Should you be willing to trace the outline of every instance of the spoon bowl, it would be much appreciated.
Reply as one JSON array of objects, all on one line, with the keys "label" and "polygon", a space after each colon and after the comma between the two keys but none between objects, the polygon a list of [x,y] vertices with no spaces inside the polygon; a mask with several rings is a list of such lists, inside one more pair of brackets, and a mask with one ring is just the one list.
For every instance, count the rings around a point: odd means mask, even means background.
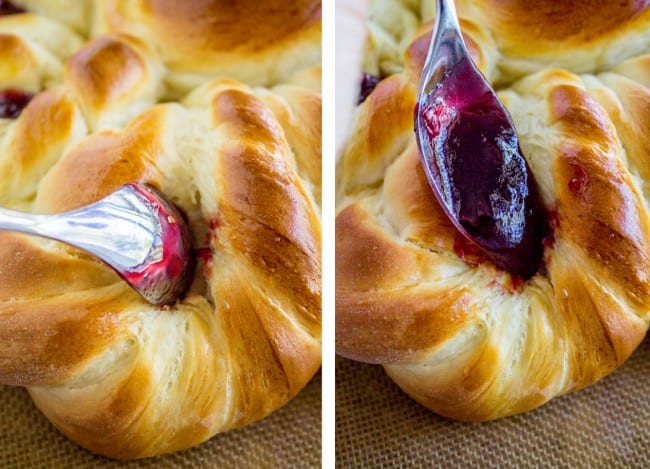
[{"label": "spoon bowl", "polygon": [[16,231],[58,240],[86,251],[106,262],[148,301],[156,305],[171,304],[185,292],[191,280],[194,263],[192,252],[192,237],[181,212],[159,192],[149,186],[141,184],[126,184],[115,192],[95,203],[70,212],[49,215],[25,213],[0,208],[0,230]]},{"label": "spoon bowl", "polygon": [[537,271],[542,255],[542,211],[532,174],[522,154],[514,126],[510,116],[487,81],[473,63],[462,38],[454,6],[452,0],[437,0],[436,21],[431,42],[419,85],[415,115],[415,131],[425,174],[433,192],[448,217],[462,236],[481,249],[499,267],[526,279]]}]

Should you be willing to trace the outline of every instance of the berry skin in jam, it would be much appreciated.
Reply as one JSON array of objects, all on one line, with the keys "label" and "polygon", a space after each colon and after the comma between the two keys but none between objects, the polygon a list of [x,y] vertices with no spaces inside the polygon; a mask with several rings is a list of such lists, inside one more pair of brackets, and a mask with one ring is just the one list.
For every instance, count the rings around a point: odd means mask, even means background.
[{"label": "berry skin in jam", "polygon": [[455,66],[452,74],[447,74],[416,108],[424,124],[419,141],[428,180],[445,211],[463,235],[482,249],[497,266],[515,275],[528,278],[537,272],[542,257],[543,215],[532,174],[520,150],[517,136],[509,116],[504,110],[492,90],[478,77],[470,61],[465,59]]},{"label": "berry skin in jam", "polygon": [[13,89],[6,89],[4,90],[0,90],[0,118],[10,118],[14,119],[18,117],[22,111],[33,97],[34,96],[21,90]]},{"label": "berry skin in jam", "polygon": [[11,2],[6,0],[0,0],[0,16],[22,13],[26,11],[26,10],[16,6]]}]

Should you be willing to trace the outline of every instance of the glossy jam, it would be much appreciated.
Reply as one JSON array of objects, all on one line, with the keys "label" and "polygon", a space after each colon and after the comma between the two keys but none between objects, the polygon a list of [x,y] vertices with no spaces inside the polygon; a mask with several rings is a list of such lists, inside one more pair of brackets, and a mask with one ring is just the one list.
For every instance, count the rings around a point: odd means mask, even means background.
[{"label": "glossy jam", "polygon": [[363,103],[372,92],[377,85],[381,80],[381,79],[370,74],[364,73],[362,77],[359,96],[357,105]]},{"label": "glossy jam", "polygon": [[156,291],[155,296],[163,298],[159,304],[165,304],[173,302],[185,292],[191,282],[191,278],[196,259],[192,252],[192,237],[181,213],[174,207],[163,204],[160,197],[150,188],[143,189],[142,186],[132,185],[152,206],[157,213],[162,229],[162,247],[163,253],[159,262],[149,264],[145,269],[122,272],[119,273],[132,285],[141,290],[149,290]]},{"label": "glossy jam", "polygon": [[0,118],[17,118],[32,98],[34,96],[19,89],[6,89],[4,90],[0,90]]},{"label": "glossy jam", "polygon": [[532,175],[520,150],[517,136],[508,114],[503,110],[494,94],[476,73],[470,61],[466,60],[458,64],[429,94],[416,110],[422,119],[426,138],[420,140],[427,177],[444,209],[466,237],[484,250],[497,266],[524,278],[532,276],[537,270],[542,254],[543,218]]},{"label": "glossy jam", "polygon": [[11,2],[6,0],[0,0],[0,16],[22,13],[26,11],[26,10],[16,6]]}]

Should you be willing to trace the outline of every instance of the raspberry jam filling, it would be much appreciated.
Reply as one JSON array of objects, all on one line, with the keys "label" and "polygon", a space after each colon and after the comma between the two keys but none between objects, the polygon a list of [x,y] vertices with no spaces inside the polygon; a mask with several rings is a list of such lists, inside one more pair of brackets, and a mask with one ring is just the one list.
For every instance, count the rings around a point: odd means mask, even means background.
[{"label": "raspberry jam filling", "polygon": [[177,296],[185,292],[191,283],[195,260],[191,255],[192,239],[184,214],[176,207],[170,204],[166,204],[152,188],[130,184],[134,191],[147,201],[157,215],[161,228],[162,235],[160,248],[162,252],[159,261],[150,263],[142,270],[119,271],[119,272],[131,285],[136,286],[141,290],[157,290],[156,296],[162,297],[166,294],[175,300]]},{"label": "raspberry jam filling", "polygon": [[6,0],[0,0],[0,16],[22,13],[26,11],[26,10],[16,6],[11,2]]},{"label": "raspberry jam filling", "polygon": [[469,60],[464,60],[454,67],[453,72],[447,74],[416,108],[424,124],[424,129],[420,129],[420,143],[426,173],[433,190],[446,213],[467,239],[480,247],[497,266],[517,276],[528,278],[537,272],[542,256],[543,216],[533,177],[521,152],[514,126],[493,92],[480,77]]},{"label": "raspberry jam filling", "polygon": [[197,258],[203,262],[205,267],[210,270],[213,258],[213,248],[211,247],[216,230],[221,226],[220,220],[216,218],[208,220],[207,233],[206,231],[204,242],[202,246],[198,248],[196,248],[194,253]]},{"label": "raspberry jam filling", "polygon": [[34,96],[19,89],[6,89],[4,90],[0,90],[0,118],[17,118],[32,98]]},{"label": "raspberry jam filling", "polygon": [[364,72],[361,82],[360,87],[360,91],[357,104],[360,104],[364,102],[381,80],[381,78],[365,73]]}]

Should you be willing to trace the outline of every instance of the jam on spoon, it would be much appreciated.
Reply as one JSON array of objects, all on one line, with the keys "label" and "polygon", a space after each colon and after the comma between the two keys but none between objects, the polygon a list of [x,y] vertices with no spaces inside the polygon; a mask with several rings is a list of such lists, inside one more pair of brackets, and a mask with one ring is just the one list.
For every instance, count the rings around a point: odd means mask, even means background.
[{"label": "jam on spoon", "polygon": [[0,90],[0,118],[10,118],[14,119],[18,117],[22,111],[33,97],[32,95],[21,90],[15,89],[10,89]]},{"label": "jam on spoon", "polygon": [[463,42],[452,2],[448,0],[438,0],[436,25],[421,80],[415,115],[415,129],[424,169],[430,186],[447,215],[462,235],[483,250],[497,266],[517,276],[528,278],[536,272],[542,258],[543,214],[532,173],[522,155],[511,118],[485,79],[472,62]]},{"label": "jam on spoon", "polygon": [[51,238],[74,246],[94,255],[109,265],[132,287],[144,298],[155,305],[166,305],[175,302],[187,289],[192,281],[195,260],[192,254],[192,235],[182,213],[161,193],[146,184],[130,183],[96,202],[73,211],[54,214],[39,214],[20,212],[0,207],[0,230],[13,231]]}]

